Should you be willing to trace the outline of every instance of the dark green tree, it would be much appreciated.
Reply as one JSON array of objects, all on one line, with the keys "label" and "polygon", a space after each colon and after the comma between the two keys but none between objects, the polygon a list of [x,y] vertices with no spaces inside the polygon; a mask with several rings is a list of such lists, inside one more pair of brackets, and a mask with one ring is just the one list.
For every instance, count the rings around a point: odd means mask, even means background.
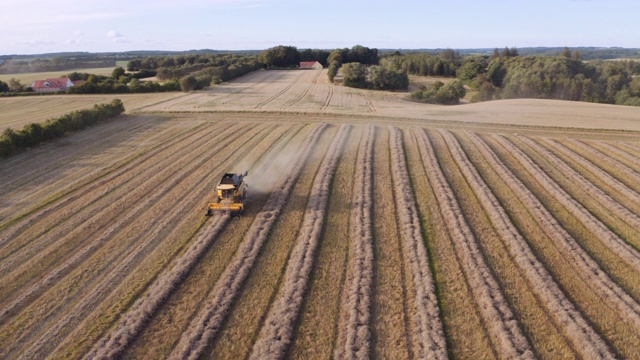
[{"label": "dark green tree", "polygon": [[357,62],[347,63],[342,65],[343,83],[346,86],[362,88],[366,87],[366,66],[362,64]]},{"label": "dark green tree", "polygon": [[121,76],[125,76],[126,72],[125,72],[124,68],[120,67],[116,67],[112,72],[111,77],[115,79],[119,79]]},{"label": "dark green tree", "polygon": [[193,91],[196,87],[198,82],[196,78],[192,75],[188,75],[180,79],[180,86],[182,91],[184,92],[188,92]]}]

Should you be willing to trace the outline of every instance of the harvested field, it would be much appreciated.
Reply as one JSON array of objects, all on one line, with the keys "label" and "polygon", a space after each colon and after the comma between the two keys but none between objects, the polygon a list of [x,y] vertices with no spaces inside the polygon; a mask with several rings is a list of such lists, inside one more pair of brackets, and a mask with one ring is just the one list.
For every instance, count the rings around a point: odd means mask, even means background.
[{"label": "harvested field", "polygon": [[[258,71],[213,89],[189,94],[132,95],[124,98],[127,115],[0,161],[0,358],[107,359],[115,358],[228,359],[488,358],[636,358],[640,342],[640,137],[638,121],[623,107],[526,100],[446,107],[406,102],[404,94],[352,89],[327,83],[325,71]],[[57,114],[109,100],[110,96],[47,97],[1,99],[0,124],[35,121],[38,113]],[[250,195],[244,215],[234,218],[223,212],[206,218],[205,209],[223,172],[247,170]]]},{"label": "harvested field", "polygon": [[54,118],[76,110],[91,108],[95,104],[104,103],[108,103],[117,98],[122,100],[127,111],[131,112],[141,108],[182,96],[185,94],[172,92],[174,93],[125,94],[101,95],[54,95],[19,97],[6,97],[0,98],[0,129],[3,130],[9,127],[15,129],[20,129],[25,125],[33,122],[40,123],[50,118]]}]

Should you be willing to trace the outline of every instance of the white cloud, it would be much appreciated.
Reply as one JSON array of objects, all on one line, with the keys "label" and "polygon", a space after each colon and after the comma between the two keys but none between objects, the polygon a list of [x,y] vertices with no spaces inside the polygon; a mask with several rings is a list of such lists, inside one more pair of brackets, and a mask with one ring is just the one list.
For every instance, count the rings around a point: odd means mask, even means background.
[{"label": "white cloud", "polygon": [[107,37],[114,39],[121,38],[125,37],[123,36],[125,35],[120,34],[113,30],[111,30],[107,32]]},{"label": "white cloud", "polygon": [[74,36],[82,36],[86,34],[83,31],[79,30],[73,33]]}]

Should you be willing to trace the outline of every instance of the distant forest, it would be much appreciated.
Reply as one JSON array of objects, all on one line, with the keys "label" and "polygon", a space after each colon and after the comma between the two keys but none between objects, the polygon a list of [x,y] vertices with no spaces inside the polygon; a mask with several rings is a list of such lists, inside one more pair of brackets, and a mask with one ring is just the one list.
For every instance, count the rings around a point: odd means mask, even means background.
[{"label": "distant forest", "polygon": [[[500,49],[380,50],[359,45],[349,48],[328,50],[320,49],[298,49],[293,46],[280,45],[266,50],[229,52],[206,50],[178,52],[157,52],[149,51],[99,54],[75,53],[67,57],[61,53],[49,58],[39,58],[35,56],[0,56],[0,70],[18,66],[24,69],[38,67],[53,70],[56,66],[77,68],[84,64],[108,64],[115,65],[115,61],[129,58],[127,69],[116,68],[112,76],[94,76],[76,73],[69,76],[86,82],[69,90],[73,93],[116,93],[170,91],[191,91],[218,84],[259,69],[279,69],[296,68],[301,61],[317,61],[327,68],[329,80],[333,82],[340,70],[342,85],[380,90],[408,89],[409,75],[448,77],[455,80],[446,84],[437,82],[431,86],[425,86],[411,95],[415,101],[455,104],[471,90],[471,102],[516,98],[543,98],[640,106],[640,49],[606,48],[508,48]],[[142,76],[156,76],[163,84],[138,81]],[[10,84],[0,83],[0,91],[12,91]]]}]

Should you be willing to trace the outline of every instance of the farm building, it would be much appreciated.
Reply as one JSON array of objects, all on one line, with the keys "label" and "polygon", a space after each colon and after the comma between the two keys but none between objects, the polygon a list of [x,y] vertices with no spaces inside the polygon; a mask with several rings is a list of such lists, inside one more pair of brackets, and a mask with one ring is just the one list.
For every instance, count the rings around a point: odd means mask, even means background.
[{"label": "farm building", "polygon": [[317,61],[301,61],[299,67],[301,69],[321,69],[324,67]]},{"label": "farm building", "polygon": [[76,82],[71,81],[69,78],[51,78],[44,80],[36,80],[31,86],[35,92],[52,92],[65,91],[69,88],[75,85]]}]

